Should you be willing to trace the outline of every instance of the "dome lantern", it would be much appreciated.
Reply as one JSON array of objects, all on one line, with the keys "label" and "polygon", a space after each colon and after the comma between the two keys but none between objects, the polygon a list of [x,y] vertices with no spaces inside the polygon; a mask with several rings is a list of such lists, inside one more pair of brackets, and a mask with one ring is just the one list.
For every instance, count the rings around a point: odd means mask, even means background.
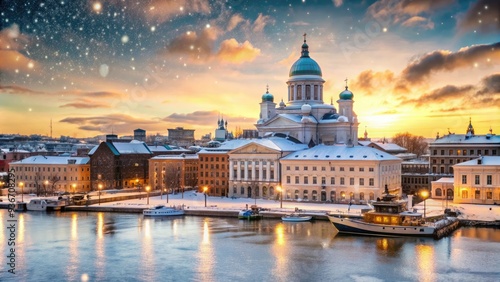
[{"label": "dome lantern", "polygon": [[302,75],[315,75],[322,76],[322,72],[320,67],[319,67],[318,63],[309,57],[309,53],[308,46],[306,42],[306,34],[304,34],[304,42],[301,47],[302,49],[301,56],[292,66],[289,73],[289,76]]}]

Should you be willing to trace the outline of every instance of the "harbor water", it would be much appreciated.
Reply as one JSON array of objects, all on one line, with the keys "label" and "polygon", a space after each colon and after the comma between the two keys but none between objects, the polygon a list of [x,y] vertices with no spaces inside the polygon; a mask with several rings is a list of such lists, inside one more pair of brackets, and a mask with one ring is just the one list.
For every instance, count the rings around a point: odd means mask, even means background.
[{"label": "harbor water", "polygon": [[500,281],[500,229],[464,227],[454,232],[451,236],[436,240],[429,238],[388,238],[338,235],[332,225],[326,221],[287,223],[276,220],[250,221],[226,218],[186,216],[166,218],[145,218],[140,214],[89,212],[25,212],[16,214],[15,233],[10,232],[11,221],[6,210],[0,210],[0,251],[0,281],[475,281]]}]

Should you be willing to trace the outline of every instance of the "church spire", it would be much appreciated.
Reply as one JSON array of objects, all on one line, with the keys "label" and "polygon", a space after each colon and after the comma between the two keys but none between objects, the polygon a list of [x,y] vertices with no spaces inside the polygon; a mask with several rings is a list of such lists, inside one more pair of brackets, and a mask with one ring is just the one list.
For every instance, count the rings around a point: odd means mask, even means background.
[{"label": "church spire", "polygon": [[469,118],[469,124],[467,129],[467,133],[465,134],[470,135],[474,135],[474,129],[471,123],[471,118]]},{"label": "church spire", "polygon": [[303,34],[304,38],[304,42],[302,46],[301,58],[302,57],[309,57],[308,44],[307,46],[306,40],[306,36],[307,34],[305,33]]}]

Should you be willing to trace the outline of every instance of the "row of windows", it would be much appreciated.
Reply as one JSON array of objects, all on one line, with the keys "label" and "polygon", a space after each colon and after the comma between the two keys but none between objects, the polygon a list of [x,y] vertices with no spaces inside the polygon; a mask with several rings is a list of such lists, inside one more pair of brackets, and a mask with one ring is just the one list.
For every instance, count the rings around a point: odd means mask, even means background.
[{"label": "row of windows", "polygon": [[222,169],[226,169],[226,168],[225,164],[221,164],[219,168],[219,164],[210,164],[210,167],[208,163],[207,162],[204,166],[204,164],[200,164],[200,169],[204,169],[202,168],[209,169],[217,169],[221,168]]},{"label": "row of windows", "polygon": [[[263,160],[265,161],[233,161],[233,165],[239,165],[244,166],[246,162],[247,165],[258,165],[262,164],[263,165],[267,165],[267,161]],[[273,161],[269,161],[269,164],[272,166],[274,166],[274,162]]]},{"label": "row of windows", "polygon": [[[23,167],[25,172],[32,172],[30,171],[37,172],[45,172],[45,171],[49,172],[51,171],[51,167],[45,167],[35,166],[31,167],[27,166],[20,167],[22,166],[14,167],[14,168],[17,172],[21,172],[23,171]],[[74,171],[76,172],[80,169],[77,167],[70,167],[70,172],[72,172]],[[52,172],[56,172],[56,167],[52,167]],[[61,172],[61,167],[57,167],[57,172]],[[81,167],[81,172],[85,171],[85,167]],[[66,167],[63,167],[63,172],[65,172],[67,171]],[[90,168],[88,167],[87,166],[86,171],[90,171]]]},{"label": "row of windows", "polygon": [[[481,185],[481,179],[480,175],[474,175],[474,185]],[[486,185],[492,185],[492,175],[486,175]],[[468,184],[467,182],[468,180],[467,175],[462,175],[462,184]]]},{"label": "row of windows", "polygon": [[[461,190],[461,198],[464,199],[468,199],[469,197],[469,191],[467,190]],[[481,200],[481,191],[479,190],[475,190],[474,193],[474,199],[479,200]],[[493,192],[491,191],[486,191],[485,193],[486,199],[490,200],[493,199]]]},{"label": "row of windows", "polygon": [[[242,169],[240,171],[240,178],[251,179],[260,179],[260,171],[258,170],[255,171],[255,176],[253,175],[252,170],[247,170],[247,174],[245,176],[245,171],[246,170]],[[274,170],[270,170],[269,173],[269,179],[274,179],[275,177],[275,175]],[[262,177],[263,179],[267,179],[267,170],[263,170],[262,173]],[[236,170],[233,170],[233,174],[235,179],[238,177],[237,172],[238,174],[238,170],[234,169]]]},{"label": "row of windows", "polygon": [[223,162],[227,161],[225,157],[207,157],[199,156],[199,160],[202,161],[210,162],[214,162],[214,160],[217,162],[219,162],[219,160]]},{"label": "row of windows", "polygon": [[222,180],[220,183],[219,180],[214,180],[212,179],[208,180],[200,179],[199,182],[200,185],[212,185],[219,186],[219,182],[220,184],[220,185],[224,186],[226,185],[226,181]]},{"label": "row of windows", "polygon": [[[365,170],[365,168],[364,167],[360,167],[358,168],[359,172],[364,172]],[[303,171],[308,171],[309,169],[309,167],[307,166],[303,166]],[[353,167],[349,167],[349,171],[352,172],[356,171],[355,170],[355,168]],[[300,169],[300,167],[299,166],[295,166],[294,169],[295,171],[299,171]],[[313,171],[317,171],[317,167],[316,166],[312,166],[311,169]],[[374,170],[374,168],[373,167],[369,167],[368,170],[369,172],[373,172]],[[330,171],[334,171],[337,169],[333,166],[331,166],[330,169]],[[345,171],[345,168],[343,167],[339,167],[339,171]],[[291,170],[291,166],[286,166],[286,170],[289,171]],[[321,167],[321,171],[326,171],[326,167]]]},{"label": "row of windows", "polygon": [[[471,159],[449,159],[448,163],[451,164],[457,163],[456,164],[470,160]],[[432,162],[433,164],[437,164],[438,160],[437,159],[433,159]],[[445,164],[445,159],[440,159],[440,164]]]},{"label": "row of windows", "polygon": [[[16,176],[19,180],[23,180],[25,181],[38,179],[36,180],[46,180],[53,179],[54,177],[54,175],[49,176],[43,175],[34,176],[32,175],[22,175],[18,176]],[[74,177],[73,176],[69,177],[69,179],[71,181],[78,181],[78,177],[76,176]],[[68,179],[67,175],[63,177],[59,177],[59,180],[62,180],[67,181]],[[85,177],[83,176],[81,176],[81,181],[85,181]],[[90,180],[90,176],[87,176],[87,180]]]},{"label": "row of windows", "polygon": [[226,177],[226,175],[224,171],[219,173],[218,171],[216,172],[212,172],[214,171],[209,172],[205,171],[206,172],[201,172],[199,173],[200,177],[224,177],[222,178]]},{"label": "row of windows", "polygon": [[[73,186],[71,185],[62,185],[60,184],[55,186],[58,186],[55,188],[60,189],[64,188],[63,189],[65,190],[69,188],[73,188]],[[34,183],[27,183],[26,186],[28,188],[36,188],[36,184]],[[84,189],[85,189],[85,185],[81,185],[81,188]],[[86,185],[87,190],[91,187],[88,185]],[[39,183],[38,186],[40,187],[43,185]],[[75,191],[77,189],[76,185],[75,187]]]},{"label": "row of windows", "polygon": [[403,177],[403,183],[406,184],[427,184],[429,183],[429,179],[426,177],[417,177],[413,178]]},{"label": "row of windows", "polygon": [[[457,150],[449,149],[447,155],[453,156],[458,155],[484,155],[489,155],[491,150],[487,149],[482,150],[480,149],[475,150],[473,149],[467,149]],[[496,149],[492,149],[491,151],[491,155],[495,156],[496,154],[497,156],[497,151]],[[439,149],[440,155],[445,155],[446,150],[442,149],[440,151]],[[433,151],[433,155],[438,155],[438,151],[439,150],[435,149]]]},{"label": "row of windows", "polygon": [[[300,181],[300,176],[295,176],[294,179],[294,184],[305,184],[309,184],[309,176],[303,176],[303,180],[302,183]],[[358,178],[358,185],[363,186],[365,185],[365,179],[363,178]],[[318,184],[318,179],[315,175],[310,179],[312,180],[311,184]],[[339,181],[339,185],[346,185],[345,182],[345,178],[340,176]],[[368,186],[374,186],[374,178],[369,178],[368,181]],[[335,185],[336,183],[336,178],[334,177],[330,177],[330,185]],[[349,185],[356,185],[355,182],[355,178],[350,177],[352,178],[349,178]],[[286,176],[286,182],[287,184],[291,184],[291,176]],[[326,185],[326,177],[321,177],[321,183],[322,185]]]}]

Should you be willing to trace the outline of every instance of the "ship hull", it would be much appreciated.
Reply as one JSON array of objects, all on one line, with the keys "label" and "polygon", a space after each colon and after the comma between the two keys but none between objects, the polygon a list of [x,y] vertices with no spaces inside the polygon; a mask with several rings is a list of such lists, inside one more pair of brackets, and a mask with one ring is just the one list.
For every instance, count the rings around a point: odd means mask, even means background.
[{"label": "ship hull", "polygon": [[361,220],[338,217],[328,216],[329,220],[340,233],[347,234],[392,237],[411,236],[434,237],[435,233],[435,228],[430,226],[412,226],[390,225],[367,223]]}]

